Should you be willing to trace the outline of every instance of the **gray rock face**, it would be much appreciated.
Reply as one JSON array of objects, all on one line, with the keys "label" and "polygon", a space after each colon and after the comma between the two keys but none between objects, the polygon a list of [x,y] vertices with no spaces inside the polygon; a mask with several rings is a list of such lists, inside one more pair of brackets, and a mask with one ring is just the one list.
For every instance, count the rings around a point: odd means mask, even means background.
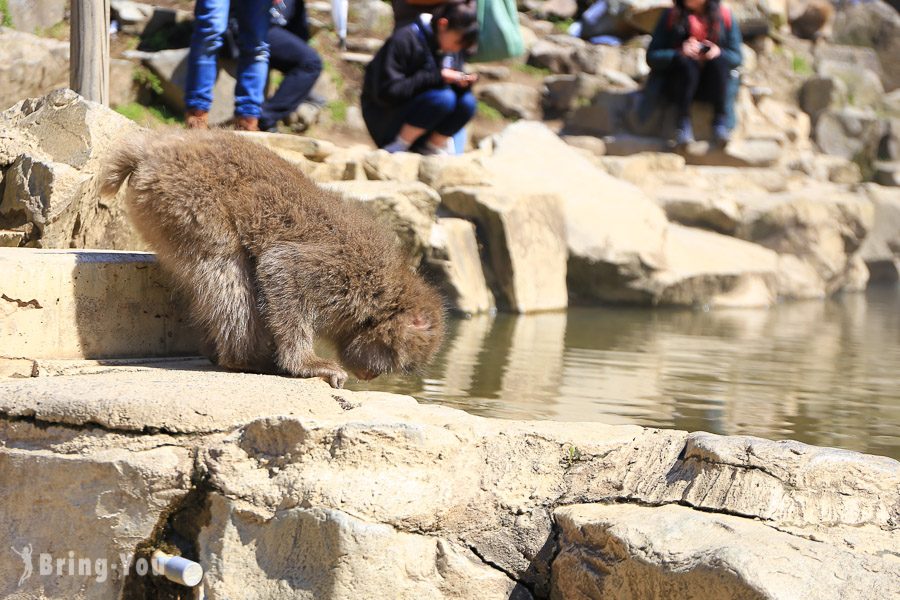
[{"label": "gray rock face", "polygon": [[[153,53],[144,58],[143,62],[161,81],[163,88],[163,99],[174,111],[185,112],[184,93],[186,84],[188,48],[178,49],[164,50]],[[214,124],[222,124],[234,115],[234,96],[235,82],[233,64],[228,61],[219,60],[220,69],[213,91],[213,101],[209,115],[209,123]]]},{"label": "gray rock face", "polygon": [[6,171],[0,211],[0,228],[22,230],[25,234],[21,244],[52,248],[86,247],[120,249],[140,249],[145,247],[125,219],[122,195],[100,201],[98,180],[106,153],[120,140],[140,129],[133,122],[102,106],[88,102],[70,90],[58,90],[43,98],[25,100],[0,114],[0,129],[5,133],[0,139],[0,167]]},{"label": "gray rock face", "polygon": [[0,32],[0,56],[4,57],[0,67],[0,111],[26,98],[44,95],[54,89],[67,86],[69,77],[69,47],[68,43],[42,38],[23,32],[2,28]]},{"label": "gray rock face", "polygon": [[491,83],[479,86],[478,91],[479,99],[496,109],[505,117],[515,119],[539,119],[541,115],[540,107],[541,103],[540,91],[529,85],[506,82],[502,83]]},{"label": "gray rock face", "polygon": [[869,269],[873,281],[888,282],[897,282],[900,278],[900,189],[890,189],[870,184],[866,187],[874,206],[873,227],[863,242],[859,254]]},{"label": "gray rock face", "polygon": [[439,273],[442,284],[442,290],[451,310],[470,315],[492,311],[495,306],[495,300],[488,286],[482,266],[480,253],[474,224],[463,219],[449,218],[440,218],[432,230],[431,245],[428,261],[429,266]]},{"label": "gray rock face", "polygon": [[900,66],[896,59],[900,52],[900,14],[889,5],[880,0],[849,6],[841,11],[835,20],[833,36],[836,43],[873,48],[877,54],[884,70],[883,83],[886,90],[891,91],[900,87]]},{"label": "gray rock face", "polygon": [[[241,598],[248,589],[270,598],[559,598],[614,597],[683,597],[664,592],[756,590],[754,597],[867,598],[896,596],[900,570],[896,561],[899,464],[893,460],[795,443],[586,423],[495,421],[393,395],[332,390],[323,382],[243,374],[152,370],[0,381],[0,467],[4,480],[0,531],[17,549],[31,542],[35,553],[56,552],[61,529],[78,540],[77,551],[99,556],[144,555],[158,546],[177,547],[205,567],[204,590],[209,598]],[[130,576],[103,580],[34,576],[19,590],[20,561],[0,561],[0,594],[97,598],[157,589],[159,578]],[[792,568],[822,561],[820,568]]]},{"label": "gray rock face", "polygon": [[[46,29],[64,20],[67,15],[69,1],[65,0],[6,0],[4,7],[8,10],[8,15],[14,29],[28,33],[37,33],[41,30]],[[0,108],[5,108],[4,104],[0,103]]]}]

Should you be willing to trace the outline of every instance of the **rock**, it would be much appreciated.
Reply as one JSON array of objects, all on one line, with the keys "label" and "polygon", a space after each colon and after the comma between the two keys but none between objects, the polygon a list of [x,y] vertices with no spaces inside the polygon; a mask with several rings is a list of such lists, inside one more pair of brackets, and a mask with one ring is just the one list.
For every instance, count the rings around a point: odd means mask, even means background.
[{"label": "rock", "polygon": [[4,57],[0,67],[0,111],[26,98],[41,96],[54,89],[67,86],[69,79],[69,43],[43,38],[6,28],[0,28],[0,56]]},{"label": "rock", "polygon": [[348,32],[353,33],[355,24],[363,24],[362,28],[370,35],[384,39],[388,37],[393,29],[394,22],[392,9],[390,4],[376,0],[361,0],[349,6],[348,20],[349,20]]},{"label": "rock", "polygon": [[824,289],[829,295],[843,288],[848,280],[850,258],[860,247],[873,223],[873,207],[868,198],[843,191],[839,188],[810,185],[801,190],[786,193],[751,196],[743,199],[743,221],[737,231],[738,237],[760,244],[781,254],[792,254],[810,265],[824,282]]},{"label": "rock", "polygon": [[[143,59],[143,63],[159,78],[163,88],[162,98],[169,107],[179,113],[185,112],[184,93],[186,84],[188,48],[156,51]],[[213,91],[213,101],[209,113],[209,123],[215,125],[222,124],[232,118],[234,113],[234,103],[235,77],[227,70],[228,62],[220,59],[220,66],[218,76]]]},{"label": "rock", "polygon": [[0,228],[24,231],[23,244],[36,247],[79,248],[142,249],[144,245],[126,220],[122,194],[100,200],[99,176],[107,154],[120,140],[139,131],[137,124],[102,106],[86,101],[70,90],[56,90],[43,98],[25,100],[0,114],[0,167],[8,170],[5,188],[0,206]]},{"label": "rock", "polygon": [[866,47],[828,43],[820,43],[813,46],[813,52],[817,70],[824,63],[837,63],[847,66],[852,66],[873,71],[880,79],[884,73],[882,65],[878,55],[874,49]]},{"label": "rock", "polygon": [[626,114],[634,108],[636,98],[634,93],[628,92],[621,92],[601,91],[591,100],[590,104],[576,108],[567,118],[565,124],[565,133],[578,134],[586,134],[598,136],[614,135],[626,129],[625,124]]},{"label": "rock", "polygon": [[497,283],[497,295],[502,307],[513,312],[523,313],[562,309],[568,305],[566,282],[566,263],[567,259],[565,221],[561,200],[557,197],[536,192],[530,193],[498,187],[458,187],[445,189],[441,196],[442,204],[455,214],[474,220],[485,234],[485,243],[493,275]]},{"label": "rock", "polygon": [[427,156],[422,158],[419,169],[418,177],[423,183],[440,192],[449,187],[462,186],[476,186],[489,185],[490,178],[480,157],[469,154],[445,157]]},{"label": "rock", "polygon": [[378,52],[384,43],[384,40],[375,38],[348,38],[346,41],[348,51],[368,54],[373,55]]},{"label": "rock", "polygon": [[286,134],[262,132],[236,132],[236,133],[264,146],[288,160],[296,159],[300,157],[314,161],[321,162],[336,153],[338,149],[332,142],[315,138]]},{"label": "rock", "polygon": [[373,54],[354,52],[342,52],[340,55],[341,60],[346,63],[357,65],[364,67],[370,63],[373,58]]},{"label": "rock", "polygon": [[541,4],[537,13],[541,18],[552,21],[557,20],[561,20],[572,19],[575,15],[578,9],[576,0],[547,0]]},{"label": "rock", "polygon": [[498,110],[503,116],[512,119],[539,119],[541,115],[541,97],[540,90],[528,85],[516,83],[489,83],[477,87],[478,99]]},{"label": "rock", "polygon": [[849,107],[838,110],[827,110],[819,116],[815,129],[815,140],[821,151],[833,155],[852,160],[871,160],[884,133],[884,126],[875,113],[870,109],[860,109]]},{"label": "rock", "polygon": [[832,60],[819,61],[817,71],[820,76],[837,78],[843,82],[847,91],[847,100],[850,105],[857,107],[874,107],[880,104],[884,91],[879,75],[872,70],[858,65],[839,62]]},{"label": "rock", "polygon": [[[67,15],[68,4],[67,0],[6,0],[1,7],[8,17],[12,27],[19,31],[31,34],[38,34],[65,19]],[[0,109],[4,108],[9,105],[0,102]],[[50,90],[44,90],[40,93],[45,93]]]},{"label": "rock", "polygon": [[682,156],[671,153],[662,153],[645,152],[626,157],[605,157],[602,162],[608,173],[614,177],[625,180],[638,185],[649,177],[663,173],[684,171],[686,162]]},{"label": "rock", "polygon": [[422,155],[409,152],[400,152],[392,154],[380,149],[368,154],[364,159],[363,167],[369,179],[378,180],[408,182],[419,182],[419,173]]},{"label": "rock", "polygon": [[369,181],[345,181],[326,184],[324,187],[338,192],[346,199],[357,201],[370,206],[396,234],[403,250],[409,254],[413,265],[419,264],[431,245],[431,231],[436,219],[435,215],[440,198],[434,190],[419,182]]},{"label": "rock", "polygon": [[[31,541],[35,553],[59,553],[59,530],[78,532],[79,547],[102,557],[167,546],[196,559],[204,568],[203,592],[210,598],[239,597],[250,588],[272,598],[305,597],[346,600],[361,597],[532,599],[564,593],[566,584],[631,585],[670,584],[673,565],[705,564],[709,567],[675,575],[675,584],[727,594],[722,582],[752,580],[752,590],[772,590],[787,578],[813,598],[895,597],[897,591],[896,518],[900,465],[894,460],[798,443],[603,424],[492,420],[390,394],[333,390],[323,382],[247,374],[157,369],[74,376],[44,377],[0,381],[0,472],[3,478],[0,532],[18,549]],[[151,596],[159,578],[113,577],[107,579],[34,576],[19,589],[20,561],[0,561],[0,595],[119,597],[134,593]],[[602,580],[611,555],[610,569],[640,567],[639,576]],[[767,556],[802,568],[752,569]],[[621,542],[587,553],[608,534]],[[649,551],[638,562],[628,553],[640,544]],[[821,576],[840,568],[840,581]],[[159,594],[176,596],[180,590],[163,588]],[[802,566],[819,558],[825,567]],[[579,597],[596,597],[588,586]]]},{"label": "rock", "polygon": [[[642,285],[660,265],[667,222],[663,211],[634,185],[614,178],[596,166],[591,161],[540,124],[524,122],[509,126],[497,139],[494,155],[483,162],[493,177],[495,186],[507,193],[518,189],[523,194],[555,196],[562,199],[569,253],[568,282],[570,294],[583,300],[613,302],[646,301]],[[533,148],[542,148],[539,154]]]},{"label": "rock", "polygon": [[822,299],[828,296],[828,291],[824,280],[813,266],[807,262],[792,254],[780,254],[778,258],[778,293],[779,297],[799,300]]},{"label": "rock", "polygon": [[788,16],[792,34],[800,38],[810,40],[814,40],[825,34],[830,27],[834,17],[835,10],[831,3],[826,0],[792,0]]},{"label": "rock", "polygon": [[741,208],[733,199],[717,195],[709,195],[694,188],[683,186],[665,186],[654,192],[654,196],[670,220],[691,227],[700,227],[728,235],[732,235],[741,221]]},{"label": "rock", "polygon": [[579,136],[567,135],[562,137],[563,141],[572,146],[586,151],[596,156],[602,156],[606,154],[606,145],[603,139],[591,136]]},{"label": "rock", "polygon": [[577,72],[575,57],[577,47],[574,45],[562,45],[548,39],[540,39],[530,48],[527,63],[532,66],[549,70],[553,73],[573,73]]},{"label": "rock", "polygon": [[117,21],[122,32],[147,38],[161,31],[192,20],[193,16],[191,11],[156,6],[128,0],[111,0],[110,4],[111,18]]},{"label": "rock", "polygon": [[503,81],[510,78],[510,68],[504,65],[500,65],[487,63],[476,63],[469,65],[467,65],[473,73],[477,73],[482,79],[494,81]]},{"label": "rock", "polygon": [[815,76],[806,80],[800,90],[800,106],[810,117],[814,126],[820,114],[830,109],[838,109],[847,103],[847,86],[843,81],[835,77],[827,76]]},{"label": "rock", "polygon": [[187,321],[185,308],[173,299],[172,289],[151,254],[61,250],[53,251],[18,248],[0,248],[0,269],[4,274],[0,287],[0,355],[11,358],[90,358],[152,356],[197,352],[200,339]]},{"label": "rock", "polygon": [[[648,600],[671,598],[785,598],[835,600],[887,597],[900,592],[895,573],[896,565],[870,548],[859,549],[849,542],[823,545],[821,540],[799,538],[790,532],[774,530],[766,524],[730,515],[705,513],[678,506],[648,507],[629,505],[575,505],[555,510],[554,517],[560,530],[559,551],[551,566],[553,597],[563,599],[586,598],[640,598]],[[813,572],[817,577],[808,579],[801,574]]]},{"label": "rock", "polygon": [[476,233],[475,225],[463,219],[449,218],[439,218],[437,224],[432,228],[431,247],[428,259],[429,266],[438,273],[442,291],[450,310],[469,315],[493,311],[495,304],[494,298],[487,284],[482,266]]},{"label": "rock", "polygon": [[134,80],[135,74],[135,66],[130,60],[116,59],[110,59],[110,92],[109,105],[114,108],[120,106],[126,105],[138,101],[139,90]]},{"label": "rock", "polygon": [[714,233],[671,224],[667,230],[662,267],[646,285],[647,302],[656,305],[739,307],[771,306],[777,296],[777,278],[778,258],[774,252],[757,245]]},{"label": "rock", "polygon": [[891,91],[900,87],[900,66],[896,59],[900,52],[900,13],[881,0],[850,5],[842,9],[834,23],[833,39],[836,43],[871,48],[877,53],[884,71],[882,80],[885,90]]},{"label": "rock", "polygon": [[900,187],[900,161],[895,161],[891,162],[885,161],[875,162],[875,173],[873,179],[878,184],[889,187]]},{"label": "rock", "polygon": [[900,190],[884,188],[869,184],[866,189],[874,207],[873,226],[864,240],[858,254],[864,261],[870,271],[872,282],[900,282]]},{"label": "rock", "polygon": [[576,108],[582,103],[591,99],[602,89],[603,81],[600,77],[580,73],[578,74],[554,75],[544,78],[544,104],[550,110],[564,114]]},{"label": "rock", "polygon": [[778,163],[783,155],[783,146],[776,140],[763,138],[759,139],[746,138],[731,140],[724,149],[713,148],[706,142],[698,142],[689,146],[685,154],[688,164],[697,165],[730,166],[735,167],[769,167]]}]

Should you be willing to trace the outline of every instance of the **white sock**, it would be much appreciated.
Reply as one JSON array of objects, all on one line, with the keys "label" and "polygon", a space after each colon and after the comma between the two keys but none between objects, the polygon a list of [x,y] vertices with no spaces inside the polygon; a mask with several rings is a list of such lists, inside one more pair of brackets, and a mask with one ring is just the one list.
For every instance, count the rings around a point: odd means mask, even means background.
[{"label": "white sock", "polygon": [[428,155],[443,156],[451,155],[450,154],[449,144],[445,143],[443,146],[438,146],[430,141],[426,143],[423,153]]}]

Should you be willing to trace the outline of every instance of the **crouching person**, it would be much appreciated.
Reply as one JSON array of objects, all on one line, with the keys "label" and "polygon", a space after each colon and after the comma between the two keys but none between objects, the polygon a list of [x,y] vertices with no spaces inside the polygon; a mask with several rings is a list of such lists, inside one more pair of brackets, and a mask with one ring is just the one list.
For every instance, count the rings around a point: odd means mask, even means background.
[{"label": "crouching person", "polygon": [[364,120],[375,143],[389,152],[412,151],[435,155],[454,153],[451,139],[475,115],[476,101],[470,89],[477,77],[463,72],[463,53],[477,44],[478,26],[474,2],[452,0],[435,9],[433,16],[421,15],[412,23],[396,30],[388,39],[366,69],[361,103]]},{"label": "crouching person", "polygon": [[726,143],[735,124],[734,103],[740,81],[735,71],[742,61],[740,30],[727,7],[721,6],[719,0],[675,0],[675,6],[663,13],[654,31],[647,53],[647,61],[652,71],[642,97],[640,113],[643,118],[649,117],[663,99],[674,104],[677,110],[677,126],[674,143],[681,146],[694,141],[693,126],[690,109],[694,99],[712,103],[714,114],[712,125],[714,141],[721,145]]}]

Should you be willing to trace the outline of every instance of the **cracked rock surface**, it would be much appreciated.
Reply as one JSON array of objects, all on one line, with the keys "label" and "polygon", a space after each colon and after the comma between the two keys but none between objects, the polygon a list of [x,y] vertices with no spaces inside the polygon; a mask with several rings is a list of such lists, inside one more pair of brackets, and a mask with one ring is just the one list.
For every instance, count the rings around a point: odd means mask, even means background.
[{"label": "cracked rock surface", "polygon": [[[255,375],[159,368],[0,382],[0,534],[18,549],[32,543],[35,554],[74,551],[97,558],[164,548],[200,562],[206,572],[203,584],[208,598],[849,598],[893,597],[900,592],[900,463],[890,459],[796,443],[601,424],[494,420],[392,394],[334,391],[322,382]],[[0,560],[0,595],[36,598],[178,597],[177,590],[115,572],[102,584],[91,577],[33,577],[17,589],[21,560]]]}]

